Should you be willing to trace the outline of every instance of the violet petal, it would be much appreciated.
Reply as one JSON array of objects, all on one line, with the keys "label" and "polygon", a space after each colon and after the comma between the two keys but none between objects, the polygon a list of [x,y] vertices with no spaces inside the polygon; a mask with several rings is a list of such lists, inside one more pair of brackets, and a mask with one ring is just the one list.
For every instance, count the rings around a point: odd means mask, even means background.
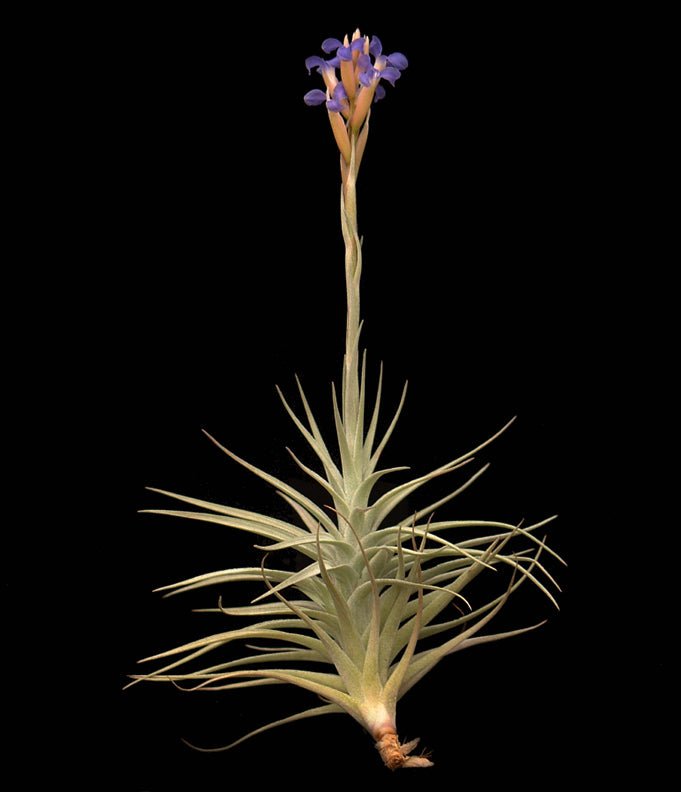
[{"label": "violet petal", "polygon": [[387,59],[390,64],[400,70],[406,69],[408,66],[408,60],[405,55],[399,52],[396,52],[389,55]]},{"label": "violet petal", "polygon": [[367,88],[371,86],[377,74],[381,74],[371,67],[368,71],[360,72],[359,76],[359,80],[360,84]]},{"label": "violet petal", "polygon": [[343,108],[342,103],[334,99],[326,101],[326,106],[329,111],[336,112],[340,112]]},{"label": "violet petal", "polygon": [[385,88],[379,84],[376,88],[373,101],[374,103],[384,98],[386,94]]},{"label": "violet petal", "polygon": [[321,69],[326,68],[327,64],[325,60],[319,56],[311,56],[305,59],[305,65],[310,75],[312,68],[317,67]]},{"label": "violet petal", "polygon": [[350,48],[353,52],[356,51],[363,51],[364,47],[364,37],[360,37],[351,42]]},{"label": "violet petal", "polygon": [[382,44],[380,40],[377,36],[373,36],[371,39],[369,51],[374,57],[380,56],[382,52]]},{"label": "violet petal", "polygon": [[401,74],[397,68],[389,66],[384,69],[380,73],[381,78],[384,79],[394,86],[396,80],[400,78]]},{"label": "violet petal", "polygon": [[362,53],[359,57],[357,62],[359,67],[360,71],[365,71],[372,67],[371,59],[369,55]]},{"label": "violet petal", "polygon": [[305,94],[303,98],[304,102],[309,106],[315,106],[323,104],[326,100],[326,93],[319,89],[313,89]]},{"label": "violet petal", "polygon": [[341,46],[337,51],[337,54],[341,61],[348,61],[352,59],[352,51],[350,47]]},{"label": "violet petal", "polygon": [[321,47],[324,52],[328,54],[339,48],[343,46],[341,40],[334,38],[326,38],[322,43]]}]

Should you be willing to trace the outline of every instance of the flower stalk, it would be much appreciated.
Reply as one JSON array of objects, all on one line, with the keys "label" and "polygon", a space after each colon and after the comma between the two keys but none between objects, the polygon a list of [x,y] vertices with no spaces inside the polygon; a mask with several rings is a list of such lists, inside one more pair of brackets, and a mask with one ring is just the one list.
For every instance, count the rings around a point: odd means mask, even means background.
[{"label": "flower stalk", "polygon": [[341,167],[343,179],[341,193],[341,224],[345,248],[345,271],[347,307],[343,386],[343,420],[348,446],[351,452],[353,465],[353,478],[359,477],[362,471],[358,469],[358,457],[359,447],[358,428],[360,420],[359,357],[359,340],[361,329],[360,306],[360,285],[362,266],[361,243],[358,230],[356,185],[357,181],[357,135],[353,132],[351,142],[351,159],[347,167]]}]

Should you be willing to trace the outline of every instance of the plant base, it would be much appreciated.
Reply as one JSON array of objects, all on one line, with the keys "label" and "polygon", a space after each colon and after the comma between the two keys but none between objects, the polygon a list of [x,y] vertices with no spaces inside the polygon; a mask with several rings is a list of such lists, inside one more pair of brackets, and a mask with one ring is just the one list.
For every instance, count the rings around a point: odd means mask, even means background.
[{"label": "plant base", "polygon": [[430,767],[434,764],[425,756],[408,756],[417,745],[420,740],[417,738],[404,744],[400,744],[396,733],[392,728],[381,733],[378,740],[375,745],[381,756],[385,765],[392,770],[404,767]]}]

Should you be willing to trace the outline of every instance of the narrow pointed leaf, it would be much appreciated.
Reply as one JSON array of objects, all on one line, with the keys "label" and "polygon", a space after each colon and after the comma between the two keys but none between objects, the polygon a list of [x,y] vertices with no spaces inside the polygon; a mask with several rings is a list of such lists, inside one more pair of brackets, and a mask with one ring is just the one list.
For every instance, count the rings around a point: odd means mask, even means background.
[{"label": "narrow pointed leaf", "polygon": [[380,413],[380,409],[382,393],[383,373],[383,363],[380,363],[379,375],[375,400],[374,408],[368,431],[365,439],[363,452],[364,456],[363,462],[364,472],[368,474],[370,472],[369,467],[372,455],[373,449]]},{"label": "narrow pointed leaf", "polygon": [[335,387],[332,386],[332,396],[334,420],[341,458],[343,471],[344,480],[353,486],[357,486],[354,480],[355,473],[353,467],[353,455],[347,441],[345,427],[340,412]]},{"label": "narrow pointed leaf", "polygon": [[310,513],[314,515],[324,527],[334,534],[337,530],[331,521],[323,510],[319,508],[316,504],[293,487],[260,469],[244,460],[223,446],[214,438],[208,433],[204,431],[208,438],[221,450],[236,462],[250,471],[262,479],[288,495],[307,509]]},{"label": "narrow pointed leaf", "polygon": [[489,469],[490,465],[486,464],[459,487],[447,495],[431,504],[427,507],[422,509],[417,512],[414,518],[416,522],[432,514],[438,509],[465,491],[479,478]]},{"label": "narrow pointed leaf", "polygon": [[316,431],[311,432],[307,429],[287,402],[281,389],[277,385],[276,389],[283,404],[290,417],[322,463],[326,472],[328,480],[339,490],[342,486],[342,477],[331,457],[321,435]]},{"label": "narrow pointed leaf", "polygon": [[292,450],[287,448],[287,451],[299,468],[331,495],[332,497],[340,499],[344,498],[344,492],[330,483],[322,476],[304,464],[295,454]]},{"label": "narrow pointed leaf", "polygon": [[[457,467],[444,466],[425,475],[396,487],[383,495],[368,510],[373,528],[379,527],[391,512],[404,500],[410,495],[424,485],[437,478],[455,471]],[[467,460],[460,463],[459,468],[472,460]]]},{"label": "narrow pointed leaf", "polygon": [[398,422],[405,403],[408,387],[408,382],[405,382],[399,404],[392,420],[384,436],[370,460],[368,472],[373,472]]},{"label": "narrow pointed leaf", "polygon": [[[153,592],[169,592],[165,596],[177,594],[205,586],[216,585],[226,583],[248,581],[262,581],[262,571],[256,567],[245,567],[218,571],[200,575],[172,584],[156,588]],[[264,570],[270,579],[277,580],[285,580],[293,573],[270,569]]]},{"label": "narrow pointed leaf", "polygon": [[326,705],[306,710],[295,714],[269,723],[256,729],[227,745],[216,748],[203,748],[195,745],[186,740],[183,741],[195,750],[202,752],[220,752],[229,750],[235,747],[253,737],[275,728],[305,719],[316,717],[329,714],[341,713],[345,710],[335,704]]}]

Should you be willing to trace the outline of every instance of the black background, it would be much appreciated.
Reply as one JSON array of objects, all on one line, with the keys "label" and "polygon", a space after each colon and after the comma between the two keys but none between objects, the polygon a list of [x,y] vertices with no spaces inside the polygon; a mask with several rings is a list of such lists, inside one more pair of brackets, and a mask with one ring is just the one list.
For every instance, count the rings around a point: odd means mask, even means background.
[{"label": "black background", "polygon": [[[401,736],[419,735],[437,763],[429,778],[464,783],[515,778],[534,788],[581,773],[590,761],[606,776],[613,766],[599,735],[621,727],[611,647],[620,613],[593,565],[606,540],[586,437],[605,412],[600,381],[612,363],[607,332],[596,341],[588,334],[595,302],[602,296],[598,231],[605,218],[599,199],[606,168],[599,159],[592,46],[586,20],[457,13],[450,22],[425,13],[276,16],[263,10],[249,23],[198,14],[98,18],[78,48],[63,121],[73,158],[70,176],[77,198],[75,258],[91,257],[91,274],[63,269],[61,279],[82,295],[62,318],[81,386],[66,394],[81,431],[79,475],[90,480],[94,508],[77,531],[78,554],[87,558],[82,586],[87,590],[74,663],[94,672],[92,686],[76,683],[89,712],[75,736],[95,742],[101,775],[126,792],[227,788],[244,772],[256,783],[361,779],[405,784],[382,767],[369,737],[346,716],[312,720],[265,734],[228,753],[203,756],[182,746],[180,736],[204,745],[224,744],[266,721],[314,704],[314,697],[284,688],[191,696],[160,685],[120,691],[139,658],[221,628],[223,621],[190,610],[216,604],[213,591],[163,601],[152,588],[215,569],[260,562],[246,535],[137,513],[141,508],[165,505],[146,485],[257,510],[286,513],[271,490],[218,452],[201,433],[202,427],[246,459],[294,483],[301,478],[284,447],[309,455],[277,399],[275,383],[295,400],[293,375],[298,372],[323,428],[331,429],[330,382],[339,380],[344,331],[343,250],[338,220],[339,164],[324,110],[303,105],[302,95],[321,81],[302,66],[326,36],[341,36],[355,25],[409,56],[410,67],[375,110],[359,187],[359,228],[364,237],[363,313],[371,376],[384,361],[386,416],[409,379],[408,402],[385,461],[422,473],[473,447],[517,414],[514,426],[479,458],[493,465],[480,482],[447,509],[451,517],[534,521],[559,512],[550,540],[570,566],[551,566],[564,589],[558,614],[535,594],[510,603],[504,625],[521,626],[550,616],[549,624],[533,634],[450,657],[401,702],[397,720]],[[241,597],[236,587],[223,593],[236,605]],[[653,673],[662,662],[655,657],[644,660]]]}]

